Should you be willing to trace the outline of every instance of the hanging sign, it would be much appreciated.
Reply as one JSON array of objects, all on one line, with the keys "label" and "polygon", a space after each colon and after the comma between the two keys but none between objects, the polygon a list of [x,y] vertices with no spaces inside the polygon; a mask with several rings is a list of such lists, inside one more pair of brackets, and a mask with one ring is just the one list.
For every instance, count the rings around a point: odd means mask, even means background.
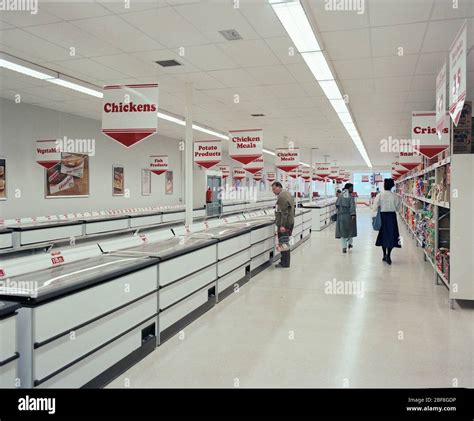
[{"label": "hanging sign", "polygon": [[220,163],[222,158],[222,144],[221,140],[201,140],[197,141],[194,141],[194,162],[198,165],[204,168],[208,169]]},{"label": "hanging sign", "polygon": [[289,171],[288,172],[288,176],[294,179],[296,179],[301,176],[301,169],[299,167]]},{"label": "hanging sign", "polygon": [[344,174],[344,176],[343,181],[346,182],[350,180],[351,178],[351,173],[349,171],[345,171]]},{"label": "hanging sign", "polygon": [[337,175],[336,181],[340,183],[340,182],[344,181],[345,175],[345,170],[343,169],[339,169],[339,171]]},{"label": "hanging sign", "polygon": [[413,146],[416,152],[430,159],[442,152],[450,146],[449,138],[450,139],[449,127],[445,127],[442,132],[442,136],[439,140],[436,129],[436,113],[432,111],[414,111],[412,114],[412,128],[411,137],[413,142]]},{"label": "hanging sign", "polygon": [[337,180],[337,179],[339,175],[339,167],[331,167],[331,170],[329,175],[328,178],[333,180]]},{"label": "hanging sign", "polygon": [[236,161],[243,164],[247,164],[262,156],[263,152],[263,133],[262,129],[246,129],[244,130],[237,130],[229,131],[229,156]]},{"label": "hanging sign", "polygon": [[362,182],[369,182],[369,176],[367,175],[363,175],[361,179]]},{"label": "hanging sign", "polygon": [[467,43],[466,32],[466,23],[464,23],[456,36],[451,46],[449,53],[449,113],[451,116],[454,125],[457,126],[466,97],[466,47]]},{"label": "hanging sign", "polygon": [[446,126],[446,61],[437,76],[436,81],[436,130],[439,138],[441,139],[443,130]]},{"label": "hanging sign", "polygon": [[230,166],[228,165],[221,165],[217,167],[217,171],[220,171],[222,174],[222,178],[226,178],[230,176]]},{"label": "hanging sign", "polygon": [[104,90],[102,114],[102,132],[126,147],[130,147],[152,135],[157,132],[158,116],[157,118],[158,106],[158,84],[135,84],[131,85],[113,85],[105,86]]},{"label": "hanging sign", "polygon": [[242,168],[234,168],[233,171],[233,178],[239,180],[245,179],[246,177],[246,171]]},{"label": "hanging sign", "polygon": [[275,167],[283,171],[289,172],[299,167],[299,149],[297,148],[290,149],[286,148],[279,148],[275,150]]},{"label": "hanging sign", "polygon": [[38,140],[35,145],[36,151],[36,162],[45,168],[50,169],[61,161],[61,151],[59,146],[57,140]]},{"label": "hanging sign", "polygon": [[396,162],[392,162],[392,171],[396,172],[397,174],[402,175],[406,174],[409,171],[398,161],[394,161]]},{"label": "hanging sign", "polygon": [[[399,164],[408,170],[411,170],[418,166],[421,163],[422,159],[421,155],[417,153],[411,141],[412,140],[400,140],[401,143],[399,156],[397,160]],[[446,111],[445,114],[446,116]]]},{"label": "hanging sign", "polygon": [[262,180],[263,176],[262,172],[260,171],[258,172],[257,172],[253,174],[253,178],[255,181],[259,181]]},{"label": "hanging sign", "polygon": [[323,179],[318,175],[317,174],[317,170],[314,168],[313,167],[311,174],[311,179],[314,181],[323,181]]},{"label": "hanging sign", "polygon": [[262,170],[264,168],[264,164],[263,155],[251,162],[243,166],[244,170],[245,170],[253,174],[258,172]]},{"label": "hanging sign", "polygon": [[168,169],[168,156],[166,155],[156,155],[154,156],[150,156],[149,159],[149,170],[153,173],[157,175],[159,175],[165,173]]},{"label": "hanging sign", "polygon": [[382,175],[377,174],[374,179],[375,183],[383,182],[383,179]]},{"label": "hanging sign", "polygon": [[330,174],[331,176],[331,165],[327,163],[315,163],[314,166],[315,174],[321,178],[327,178]]},{"label": "hanging sign", "polygon": [[276,173],[274,172],[268,172],[266,173],[268,182],[272,182],[276,180]]},{"label": "hanging sign", "polygon": [[307,167],[303,167],[301,170],[301,177],[307,182],[311,180],[311,176],[312,176],[311,172],[311,168]]}]

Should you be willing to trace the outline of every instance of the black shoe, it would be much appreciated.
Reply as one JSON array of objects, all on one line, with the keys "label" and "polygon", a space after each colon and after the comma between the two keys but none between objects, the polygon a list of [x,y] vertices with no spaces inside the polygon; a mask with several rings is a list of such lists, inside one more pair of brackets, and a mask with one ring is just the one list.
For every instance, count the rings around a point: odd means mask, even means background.
[{"label": "black shoe", "polygon": [[381,260],[385,262],[388,260],[386,260],[387,258],[387,256],[384,255],[383,259]]},{"label": "black shoe", "polygon": [[280,263],[279,263],[274,266],[277,268],[289,268],[289,266],[285,266]]},{"label": "black shoe", "polygon": [[352,249],[353,247],[352,243],[351,245],[350,243],[348,246],[349,249]]},{"label": "black shoe", "polygon": [[343,253],[347,253],[347,249],[345,248],[343,248],[342,251]]},{"label": "black shoe", "polygon": [[390,266],[392,263],[391,258],[388,256],[386,260],[386,261]]}]

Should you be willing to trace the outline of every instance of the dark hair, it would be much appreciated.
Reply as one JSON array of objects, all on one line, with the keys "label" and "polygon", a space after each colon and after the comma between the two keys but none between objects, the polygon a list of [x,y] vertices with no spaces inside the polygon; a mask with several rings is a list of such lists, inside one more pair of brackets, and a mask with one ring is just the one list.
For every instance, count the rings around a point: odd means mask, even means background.
[{"label": "dark hair", "polygon": [[346,190],[350,189],[348,188],[353,188],[353,184],[351,183],[346,183],[343,189]]},{"label": "dark hair", "polygon": [[278,181],[276,181],[272,183],[272,187],[275,187],[282,188],[282,184]]},{"label": "dark hair", "polygon": [[384,179],[384,190],[389,191],[393,188],[395,184],[393,179],[389,178],[385,178],[387,179]]},{"label": "dark hair", "polygon": [[342,193],[340,189],[337,189],[336,193]]}]

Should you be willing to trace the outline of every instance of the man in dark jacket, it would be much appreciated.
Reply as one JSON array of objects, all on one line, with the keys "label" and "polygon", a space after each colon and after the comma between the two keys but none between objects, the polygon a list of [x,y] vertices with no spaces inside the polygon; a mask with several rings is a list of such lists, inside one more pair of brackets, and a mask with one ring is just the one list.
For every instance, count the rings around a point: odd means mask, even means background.
[{"label": "man in dark jacket", "polygon": [[290,237],[294,226],[295,208],[294,200],[290,193],[282,189],[282,184],[277,181],[272,184],[272,190],[275,195],[277,195],[277,199],[275,211],[276,221],[275,221],[278,231],[279,246],[281,250],[281,260],[277,267],[283,267],[287,268],[290,267]]}]

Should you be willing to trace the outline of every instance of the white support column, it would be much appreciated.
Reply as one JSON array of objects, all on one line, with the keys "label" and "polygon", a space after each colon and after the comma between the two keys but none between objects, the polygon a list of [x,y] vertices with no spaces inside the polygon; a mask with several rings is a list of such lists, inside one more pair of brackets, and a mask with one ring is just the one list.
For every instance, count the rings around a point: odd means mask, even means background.
[{"label": "white support column", "polygon": [[193,93],[193,82],[185,82],[185,119],[186,123],[185,130],[185,157],[184,161],[185,187],[185,224],[191,226],[193,222],[193,131],[192,127],[193,121],[192,111]]}]

